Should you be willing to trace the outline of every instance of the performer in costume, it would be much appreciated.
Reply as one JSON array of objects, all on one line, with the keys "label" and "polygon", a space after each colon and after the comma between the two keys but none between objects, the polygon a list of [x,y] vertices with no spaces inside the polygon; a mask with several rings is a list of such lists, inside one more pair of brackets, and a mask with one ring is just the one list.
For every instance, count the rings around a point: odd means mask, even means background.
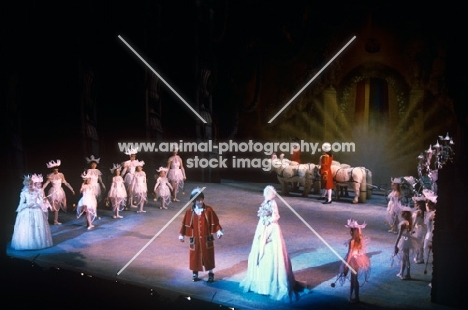
[{"label": "performer in costume", "polygon": [[82,194],[82,196],[78,202],[76,210],[77,218],[79,218],[85,213],[86,215],[87,229],[90,229],[94,227],[93,222],[96,217],[97,213],[97,203],[96,196],[94,192],[94,187],[91,183],[91,177],[86,174],[86,172],[83,172],[82,176],[83,182],[80,191]]},{"label": "performer in costume", "polygon": [[423,191],[423,195],[426,200],[426,210],[424,220],[427,229],[424,239],[423,249],[424,253],[424,258],[427,264],[430,254],[431,249],[432,251],[432,243],[434,227],[435,217],[436,213],[437,195],[433,191],[425,189]]},{"label": "performer in costume", "polygon": [[390,229],[388,232],[398,234],[398,224],[401,220],[401,209],[402,205],[401,201],[403,196],[401,186],[402,181],[400,177],[391,178],[391,184],[392,190],[387,197],[388,201],[386,213],[386,221],[390,227]]},{"label": "performer in costume", "polygon": [[198,271],[208,271],[208,284],[214,281],[215,256],[214,239],[213,234],[216,234],[218,239],[224,235],[217,215],[211,206],[204,204],[204,194],[198,186],[191,193],[190,199],[196,197],[192,207],[185,212],[180,231],[179,240],[184,243],[184,236],[189,237],[189,269],[192,270],[192,280],[195,282],[200,280],[198,276]]},{"label": "performer in costume", "polygon": [[154,189],[156,200],[160,199],[161,201],[161,205],[160,209],[167,209],[167,205],[170,203],[171,199],[171,192],[173,189],[171,185],[166,176],[168,169],[164,167],[161,167],[156,171],[159,172],[159,176],[157,179]]},{"label": "performer in costume", "polygon": [[110,201],[114,213],[113,217],[114,219],[119,218],[124,218],[118,213],[125,208],[127,199],[127,191],[125,187],[124,181],[120,174],[122,167],[120,164],[114,164],[110,171],[114,175],[112,179],[112,183],[109,190],[108,195],[108,201]]},{"label": "performer in costume", "polygon": [[59,167],[61,164],[61,160],[57,158],[57,161],[51,161],[45,165],[49,168],[53,169],[53,172],[48,175],[46,183],[43,186],[44,192],[46,189],[50,182],[51,183],[51,187],[48,192],[48,198],[54,212],[54,225],[59,225],[61,224],[58,220],[59,211],[60,209],[67,213],[67,201],[65,192],[62,187],[63,183],[75,196],[75,192],[69,183],[65,179],[64,173],[59,172]]},{"label": "performer in costume", "polygon": [[37,250],[47,248],[53,246],[53,242],[47,218],[47,209],[48,205],[41,189],[36,188],[35,183],[42,183],[43,179],[41,175],[34,175],[30,176],[25,176],[23,184],[24,186],[20,194],[20,199],[18,207],[16,211],[17,213],[11,244],[11,248],[15,250]]},{"label": "performer in costume", "polygon": [[95,196],[96,194],[96,199],[98,204],[102,201],[103,193],[105,192],[106,188],[102,180],[102,175],[101,171],[97,168],[98,163],[99,165],[100,158],[95,158],[93,154],[89,158],[85,158],[90,167],[86,172],[87,175],[90,179],[91,184],[94,188]]},{"label": "performer in costume", "polygon": [[248,267],[246,276],[240,283],[244,293],[251,291],[263,295],[267,295],[272,299],[276,300],[289,301],[298,296],[294,291],[296,283],[289,256],[278,221],[280,217],[275,199],[276,197],[276,190],[268,184],[263,191],[264,200],[257,213],[259,220],[255,232],[250,252],[248,258]]},{"label": "performer in costume", "polygon": [[418,246],[415,250],[416,254],[413,261],[417,264],[420,264],[424,263],[424,242],[425,236],[427,232],[427,227],[424,220],[426,211],[425,196],[413,196],[412,199],[413,199],[416,210],[414,210],[412,214],[413,220],[413,235],[417,240]]},{"label": "performer in costume", "polygon": [[131,199],[130,186],[133,180],[134,174],[136,170],[136,166],[140,163],[139,162],[136,158],[137,150],[137,148],[130,148],[125,151],[125,154],[129,155],[130,159],[122,163],[123,168],[121,172],[121,175],[124,180],[125,185],[127,190],[127,205],[125,209],[125,210],[129,210],[132,205],[133,207],[133,200]]},{"label": "performer in costume", "polygon": [[[360,286],[359,279],[361,279],[365,282],[362,285],[367,282],[370,276],[371,266],[370,260],[366,253],[367,253],[367,247],[368,239],[363,237],[362,230],[366,227],[367,223],[359,224],[356,220],[348,219],[346,227],[350,229],[351,239],[347,242],[348,250],[345,260],[347,265],[343,263],[341,264],[337,280],[339,280],[342,286],[347,278],[350,280],[350,289],[349,302],[354,303],[360,301],[359,292]],[[355,272],[349,270],[349,266],[354,269]],[[349,279],[348,277],[348,273],[350,273]]]},{"label": "performer in costume", "polygon": [[320,173],[322,180],[322,185],[325,190],[324,194],[325,200],[322,204],[330,204],[332,201],[331,194],[332,196],[332,190],[334,185],[331,167],[333,160],[333,156],[331,151],[331,147],[330,143],[324,143],[322,146],[323,155],[321,155],[320,160]]},{"label": "performer in costume", "polygon": [[182,159],[178,154],[178,150],[177,148],[173,150],[173,155],[168,159],[168,163],[167,168],[169,169],[167,178],[171,184],[172,188],[173,200],[175,202],[180,201],[177,196],[179,189],[184,189],[184,182],[186,179],[185,171]]},{"label": "performer in costume", "polygon": [[400,271],[397,275],[400,279],[405,280],[411,279],[410,268],[410,254],[414,252],[414,250],[418,248],[418,244],[417,240],[413,235],[413,220],[412,215],[413,209],[406,206],[401,206],[401,213],[402,221],[398,225],[399,230],[398,235],[395,242],[394,249],[394,257],[400,252],[401,253],[400,260]]},{"label": "performer in costume", "polygon": [[145,163],[144,161],[139,161],[136,165],[136,170],[133,176],[132,182],[129,187],[129,192],[130,194],[128,198],[135,201],[138,208],[137,213],[145,213],[144,206],[147,201],[147,190],[148,192],[147,184],[147,180],[146,173],[142,170]]}]

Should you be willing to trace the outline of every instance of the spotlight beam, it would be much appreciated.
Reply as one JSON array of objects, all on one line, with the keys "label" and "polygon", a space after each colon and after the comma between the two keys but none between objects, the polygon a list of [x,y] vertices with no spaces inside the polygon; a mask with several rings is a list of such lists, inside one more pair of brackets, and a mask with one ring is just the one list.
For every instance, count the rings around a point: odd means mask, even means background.
[{"label": "spotlight beam", "polygon": [[304,89],[308,87],[308,85],[314,81],[317,76],[337,57],[356,37],[357,36],[354,36],[337,54],[318,72],[316,74],[302,89],[300,89],[298,93],[294,96],[285,104],[281,110],[277,112],[277,114],[267,123],[271,123],[278,115],[284,111],[295,98],[301,94]]},{"label": "spotlight beam", "polygon": [[190,105],[172,88],[169,83],[166,82],[163,77],[162,77],[144,60],[120,35],[118,37],[143,63],[165,84],[193,113],[204,123],[206,124],[207,123]]},{"label": "spotlight beam", "polygon": [[190,204],[193,200],[197,198],[198,196],[207,187],[203,187],[200,191],[200,192],[187,202],[185,206],[176,214],[174,215],[172,219],[168,221],[165,226],[160,229],[159,232],[154,235],[151,240],[147,242],[147,243],[140,251],[136,253],[132,259],[122,268],[117,272],[117,276],[121,274],[141,253],[166,229]]},{"label": "spotlight beam", "polygon": [[341,256],[327,243],[325,239],[323,239],[307,222],[290,206],[278,193],[277,196],[294,214],[311,230],[326,246],[327,246],[351,271],[355,274],[357,274],[357,273]]}]

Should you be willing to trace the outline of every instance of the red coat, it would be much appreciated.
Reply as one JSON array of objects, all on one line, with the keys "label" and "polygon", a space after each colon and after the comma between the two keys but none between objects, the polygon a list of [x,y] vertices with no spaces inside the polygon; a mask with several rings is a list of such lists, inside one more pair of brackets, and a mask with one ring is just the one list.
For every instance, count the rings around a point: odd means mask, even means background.
[{"label": "red coat", "polygon": [[180,234],[190,238],[189,250],[189,266],[190,270],[195,271],[211,270],[215,268],[214,243],[214,238],[213,234],[222,229],[217,216],[213,209],[209,206],[205,205],[205,209],[199,217],[192,209],[186,210],[180,230]]},{"label": "red coat", "polygon": [[325,153],[325,154],[320,157],[320,172],[322,179],[322,186],[326,189],[333,189],[334,184],[333,183],[333,178],[331,169],[331,165],[333,160],[333,156]]}]

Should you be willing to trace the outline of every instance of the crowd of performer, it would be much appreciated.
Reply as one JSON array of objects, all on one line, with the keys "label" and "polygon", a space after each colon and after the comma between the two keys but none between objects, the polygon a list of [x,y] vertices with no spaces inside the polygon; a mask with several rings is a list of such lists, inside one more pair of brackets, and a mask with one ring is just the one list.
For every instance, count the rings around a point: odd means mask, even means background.
[{"label": "crowd of performer", "polygon": [[[439,141],[418,157],[418,184],[423,186],[419,192],[414,185],[411,205],[403,201],[402,184],[408,181],[402,177],[391,177],[392,190],[388,197],[386,220],[390,228],[389,232],[396,234],[392,259],[401,266],[397,276],[403,280],[411,279],[411,257],[416,264],[428,263],[431,251],[437,201],[437,173],[445,164],[453,159],[452,140],[447,134],[440,146]],[[259,219],[248,259],[248,271],[240,286],[245,293],[250,291],[269,296],[276,300],[293,299],[299,296],[294,292],[298,285],[294,277],[291,262],[278,221],[280,217],[275,199],[277,194],[273,186],[268,185],[263,191],[264,198],[257,213]],[[93,229],[99,203],[103,200],[113,209],[113,219],[122,219],[121,211],[134,209],[135,213],[145,213],[144,207],[148,201],[148,183],[143,161],[136,159],[137,149],[128,149],[125,153],[130,158],[122,163],[114,163],[110,170],[112,177],[108,192],[102,178],[102,173],[97,167],[101,159],[92,155],[85,158],[89,166],[81,175],[83,181],[79,192],[81,196],[74,210],[77,218],[84,217],[87,229]],[[48,217],[49,211],[53,216],[53,225],[60,225],[59,210],[67,212],[67,197],[62,184],[75,196],[75,191],[60,171],[61,159],[46,163],[47,168],[52,169],[43,185],[43,176],[39,174],[25,175],[10,248],[17,250],[37,250],[53,246]],[[194,203],[185,213],[180,230],[179,240],[183,242],[186,235],[190,239],[189,264],[193,281],[199,281],[199,271],[208,271],[208,283],[214,282],[214,235],[220,238],[224,235],[218,216],[212,207],[205,204],[204,195],[200,188],[194,188],[190,196]],[[367,223],[360,224],[355,219],[349,219],[345,227],[350,229],[351,237],[348,242],[348,251],[337,273],[337,279],[341,284],[350,281],[350,302],[359,302],[360,282],[368,282],[371,266],[366,251],[367,239],[361,234]],[[183,162],[175,150],[167,163],[167,167],[158,167],[154,187],[155,201],[160,200],[160,209],[166,209],[171,202],[178,202],[177,193],[183,188],[186,177]],[[330,203],[332,186],[327,184],[325,194],[326,203]],[[321,174],[326,175],[330,172],[322,169]]]}]

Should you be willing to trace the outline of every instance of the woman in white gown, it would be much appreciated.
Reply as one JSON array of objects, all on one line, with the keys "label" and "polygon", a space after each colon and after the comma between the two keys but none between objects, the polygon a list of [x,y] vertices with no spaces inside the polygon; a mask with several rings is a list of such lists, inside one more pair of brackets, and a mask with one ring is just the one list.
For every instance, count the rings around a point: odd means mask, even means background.
[{"label": "woman in white gown", "polygon": [[248,260],[248,268],[246,276],[241,282],[239,286],[243,288],[244,293],[251,291],[262,295],[266,295],[275,300],[287,300],[291,301],[295,294],[294,290],[296,283],[289,256],[278,221],[280,217],[278,211],[277,205],[275,200],[276,192],[272,186],[267,186],[264,190],[264,197],[265,199],[259,208],[258,213],[259,218]]},{"label": "woman in white gown", "polygon": [[47,199],[44,197],[42,189],[37,189],[34,184],[41,183],[43,182],[42,176],[34,175],[32,176],[26,176],[23,183],[24,185],[20,195],[20,201],[16,211],[17,215],[11,242],[11,247],[16,250],[37,250],[47,248],[53,246],[52,238],[47,218],[47,210],[48,204],[43,200]]},{"label": "woman in white gown", "polygon": [[388,197],[388,201],[386,213],[386,221],[390,228],[388,232],[398,234],[398,225],[401,220],[401,209],[402,205],[401,200],[403,195],[401,188],[401,178],[391,178],[391,182],[392,190]]}]

